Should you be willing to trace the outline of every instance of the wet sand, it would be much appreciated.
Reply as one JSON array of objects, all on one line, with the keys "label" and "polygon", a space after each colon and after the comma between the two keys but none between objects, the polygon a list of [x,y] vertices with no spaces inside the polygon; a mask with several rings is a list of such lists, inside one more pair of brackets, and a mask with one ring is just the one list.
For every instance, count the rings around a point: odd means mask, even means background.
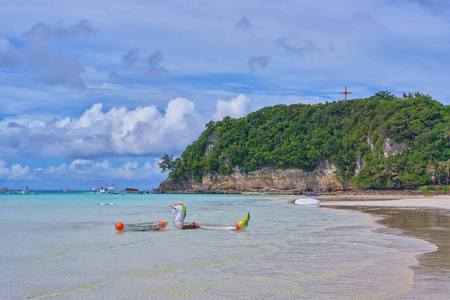
[{"label": "wet sand", "polygon": [[361,196],[357,195],[353,196],[349,195],[341,196],[320,196],[321,206],[360,206],[367,207],[365,206],[374,207],[405,207],[428,208],[435,208],[447,210],[450,210],[450,196],[436,196],[432,197],[416,196],[403,196],[399,195],[385,196]]},{"label": "wet sand", "polygon": [[383,233],[392,234],[400,234],[420,238],[437,246],[437,250],[432,252],[422,254],[417,257],[418,265],[412,267],[414,274],[414,285],[412,290],[400,298],[393,299],[416,299],[417,295],[429,295],[429,299],[444,299],[441,295],[450,295],[450,196],[436,196],[432,197],[416,196],[356,196],[330,196],[320,197],[322,207],[345,209],[353,209],[369,213],[376,216],[380,216],[379,222],[387,227]]}]

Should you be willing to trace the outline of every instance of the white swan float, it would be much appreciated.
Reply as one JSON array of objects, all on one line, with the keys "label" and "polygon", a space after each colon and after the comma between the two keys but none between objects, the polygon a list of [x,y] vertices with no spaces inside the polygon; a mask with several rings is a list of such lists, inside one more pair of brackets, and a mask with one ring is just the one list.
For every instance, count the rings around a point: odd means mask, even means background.
[{"label": "white swan float", "polygon": [[233,230],[242,230],[246,228],[250,219],[250,215],[247,211],[247,217],[240,221],[235,224],[198,224],[194,222],[190,223],[185,223],[186,212],[186,208],[184,204],[179,202],[174,205],[175,206],[170,205],[173,209],[172,213],[177,212],[177,215],[173,223],[176,228],[183,229],[210,229]]}]

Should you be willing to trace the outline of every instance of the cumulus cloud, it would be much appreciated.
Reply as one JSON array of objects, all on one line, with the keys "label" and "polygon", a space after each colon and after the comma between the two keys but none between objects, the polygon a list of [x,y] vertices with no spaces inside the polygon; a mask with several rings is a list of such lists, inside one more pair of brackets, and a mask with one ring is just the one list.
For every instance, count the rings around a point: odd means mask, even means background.
[{"label": "cumulus cloud", "polygon": [[[123,54],[121,58],[121,62],[128,72],[130,72],[133,74],[142,74],[154,78],[162,77],[170,73],[162,64],[163,60],[163,54],[161,51],[157,51],[154,53],[145,57],[141,57],[139,49],[134,48],[130,50]],[[110,79],[115,80],[129,80],[132,76],[128,73],[119,72],[115,71],[111,71],[109,75]]]},{"label": "cumulus cloud", "polygon": [[40,170],[40,175],[47,178],[54,177],[54,178],[63,176],[72,177],[83,177],[85,180],[90,179],[94,180],[99,178],[103,178],[106,180],[144,180],[156,175],[158,177],[161,173],[158,163],[156,160],[152,163],[148,161],[141,165],[135,161],[129,161],[117,166],[113,166],[113,164],[106,159],[102,161],[98,162],[94,160],[76,159],[70,165],[62,164],[58,167],[50,166],[49,168]]},{"label": "cumulus cloud", "polygon": [[101,161],[77,159],[68,164],[62,164],[58,166],[50,166],[42,168],[31,169],[29,166],[24,166],[17,164],[9,166],[6,161],[0,159],[0,181],[3,182],[1,187],[7,187],[11,189],[15,186],[20,189],[24,186],[27,185],[34,189],[39,189],[44,184],[48,188],[58,189],[59,187],[69,185],[72,189],[74,184],[79,188],[90,188],[93,182],[112,182],[119,183],[130,182],[134,183],[141,182],[147,182],[153,178],[153,181],[159,181],[161,175],[161,171],[158,164],[158,159],[154,159],[140,163],[136,161],[129,161],[116,165],[114,165],[106,159]]},{"label": "cumulus cloud", "polygon": [[250,72],[255,72],[255,71],[264,69],[268,64],[270,61],[270,57],[266,56],[254,56],[256,57],[251,57],[248,62],[249,68],[250,68]]},{"label": "cumulus cloud", "polygon": [[[204,120],[196,111],[195,104],[184,98],[177,98],[169,102],[163,114],[154,106],[138,107],[131,111],[124,107],[111,109],[103,113],[103,105],[99,103],[95,104],[84,112],[79,118],[66,118],[48,123],[27,118],[7,118],[0,122],[0,152],[5,157],[62,157],[88,159],[110,156],[150,156],[168,152],[173,153],[180,152],[199,135],[203,128]],[[71,168],[83,166],[83,161],[79,160]]]},{"label": "cumulus cloud", "polygon": [[35,177],[33,176],[32,176],[30,172],[30,168],[27,166],[22,167],[20,164],[15,164],[10,167],[8,165],[5,160],[0,160],[0,179],[3,180],[18,180],[31,179]]},{"label": "cumulus cloud", "polygon": [[65,27],[60,23],[55,26],[49,25],[43,22],[39,22],[23,35],[29,47],[28,53],[25,58],[28,66],[29,66],[36,82],[51,86],[66,86],[72,88],[87,88],[80,75],[86,70],[79,62],[77,58],[64,54],[56,52],[52,47],[55,42],[65,40],[71,40],[90,35],[94,30],[87,20],[81,20],[78,24]]},{"label": "cumulus cloud", "polygon": [[231,117],[236,118],[242,117],[248,114],[250,108],[250,104],[251,100],[244,94],[240,94],[239,96],[228,101],[218,100],[217,105],[217,110],[213,117],[214,120],[220,120],[227,116]]}]

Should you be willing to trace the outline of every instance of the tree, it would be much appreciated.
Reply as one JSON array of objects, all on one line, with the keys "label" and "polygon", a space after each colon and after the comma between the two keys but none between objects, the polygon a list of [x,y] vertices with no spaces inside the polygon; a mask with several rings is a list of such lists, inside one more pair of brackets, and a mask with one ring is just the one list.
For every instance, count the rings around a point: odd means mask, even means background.
[{"label": "tree", "polygon": [[445,176],[446,180],[446,184],[449,185],[450,169],[450,159],[446,160],[448,161],[444,161],[440,162],[440,169],[444,171]]},{"label": "tree", "polygon": [[209,121],[206,125],[205,123],[205,128],[209,128],[215,125],[215,122],[213,121]]},{"label": "tree", "polygon": [[375,186],[379,185],[379,183],[383,181],[384,177],[383,169],[380,164],[375,164],[371,170],[372,176],[374,183]]},{"label": "tree", "polygon": [[162,161],[158,163],[159,166],[162,171],[162,173],[166,171],[167,170],[172,171],[174,166],[173,165],[173,155],[169,156],[170,155],[166,154],[165,155],[161,157],[161,159]]},{"label": "tree", "polygon": [[391,92],[387,91],[380,91],[375,94],[375,96],[376,96],[382,99],[387,100],[391,100],[395,99],[395,95],[391,94]]},{"label": "tree", "polygon": [[430,174],[431,176],[431,180],[433,181],[433,185],[437,176],[438,181],[438,185],[441,185],[440,178],[439,179],[440,171],[440,164],[435,161],[431,161],[428,166],[427,169],[427,174]]}]

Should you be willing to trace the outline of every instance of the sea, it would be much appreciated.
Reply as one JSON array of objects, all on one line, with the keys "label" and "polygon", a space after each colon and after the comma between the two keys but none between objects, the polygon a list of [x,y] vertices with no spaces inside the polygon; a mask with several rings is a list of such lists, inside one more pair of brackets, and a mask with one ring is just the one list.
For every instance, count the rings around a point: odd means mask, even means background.
[{"label": "sea", "polygon": [[[292,203],[301,196],[247,195],[168,194],[93,194],[82,192],[55,192],[44,191],[33,194],[0,194],[0,299],[448,299],[450,291],[448,262],[441,270],[438,262],[429,275],[421,272],[421,258],[438,250],[436,244],[383,222],[385,216],[357,210],[302,206]],[[243,219],[250,213],[249,227],[242,231],[196,229],[192,230],[177,230],[172,223],[175,217],[170,206],[181,201],[187,208],[186,222],[222,224],[233,223]],[[164,230],[117,232],[114,224],[161,221],[169,223]]]}]

